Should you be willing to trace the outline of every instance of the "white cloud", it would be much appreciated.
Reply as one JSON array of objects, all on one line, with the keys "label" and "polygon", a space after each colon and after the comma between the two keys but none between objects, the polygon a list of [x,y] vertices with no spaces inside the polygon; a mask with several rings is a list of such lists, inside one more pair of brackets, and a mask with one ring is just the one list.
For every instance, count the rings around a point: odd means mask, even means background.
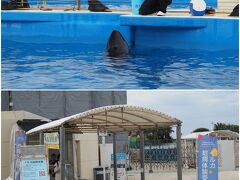
[{"label": "white cloud", "polygon": [[175,117],[184,122],[182,128],[183,134],[187,134],[197,128],[202,127],[212,129],[212,123],[221,122],[225,123],[238,124],[239,116],[238,91],[197,91],[183,90],[185,91],[177,90],[167,90],[143,91],[128,90],[127,95],[128,105],[136,105],[151,108],[165,113]]}]

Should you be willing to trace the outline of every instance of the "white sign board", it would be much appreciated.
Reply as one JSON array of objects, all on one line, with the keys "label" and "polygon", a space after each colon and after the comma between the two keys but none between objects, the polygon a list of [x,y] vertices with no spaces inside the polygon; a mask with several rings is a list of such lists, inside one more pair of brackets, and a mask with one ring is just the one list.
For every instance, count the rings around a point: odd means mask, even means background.
[{"label": "white sign board", "polygon": [[46,158],[44,157],[40,158],[22,159],[21,160],[21,180],[49,180],[48,169],[48,163]]}]

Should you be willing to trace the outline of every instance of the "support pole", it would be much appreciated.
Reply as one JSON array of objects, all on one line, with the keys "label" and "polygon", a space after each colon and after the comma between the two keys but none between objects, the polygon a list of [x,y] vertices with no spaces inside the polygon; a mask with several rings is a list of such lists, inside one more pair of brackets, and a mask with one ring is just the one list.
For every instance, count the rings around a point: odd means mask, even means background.
[{"label": "support pole", "polygon": [[182,159],[181,144],[181,124],[178,124],[176,128],[177,145],[177,174],[178,180],[182,180]]},{"label": "support pole", "polygon": [[40,145],[44,145],[44,133],[41,131],[39,134],[39,143]]},{"label": "support pole", "polygon": [[117,180],[117,164],[116,149],[116,135],[117,134],[113,133],[113,152],[114,166],[114,180]]},{"label": "support pole", "polygon": [[144,161],[145,157],[144,156],[144,133],[142,129],[140,132],[140,157],[141,171],[141,180],[145,180],[145,174]]},{"label": "support pole", "polygon": [[61,166],[60,168],[61,176],[61,180],[65,180],[65,129],[62,125],[60,128],[60,162]]},{"label": "support pole", "polygon": [[77,10],[80,10],[80,0],[76,0],[77,2]]},{"label": "support pole", "polygon": [[46,9],[47,9],[47,0],[43,0],[43,8]]},{"label": "support pole", "polygon": [[149,173],[153,173],[152,166],[152,144],[150,144],[150,168]]}]

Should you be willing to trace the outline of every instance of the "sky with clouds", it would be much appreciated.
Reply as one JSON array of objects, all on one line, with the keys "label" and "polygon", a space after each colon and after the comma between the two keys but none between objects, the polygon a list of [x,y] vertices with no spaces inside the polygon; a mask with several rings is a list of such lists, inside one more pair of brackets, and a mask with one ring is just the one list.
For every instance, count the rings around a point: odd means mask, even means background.
[{"label": "sky with clouds", "polygon": [[166,90],[162,91],[158,90],[154,91],[139,90],[137,91],[133,90],[129,90],[127,93],[127,105],[136,105],[154,109],[155,110],[160,111],[177,118],[183,122],[182,127],[182,134],[185,135],[192,132],[195,128],[204,127],[212,130],[213,124],[218,122],[234,124],[239,124],[239,114],[238,91],[191,91],[186,90],[182,91]]}]

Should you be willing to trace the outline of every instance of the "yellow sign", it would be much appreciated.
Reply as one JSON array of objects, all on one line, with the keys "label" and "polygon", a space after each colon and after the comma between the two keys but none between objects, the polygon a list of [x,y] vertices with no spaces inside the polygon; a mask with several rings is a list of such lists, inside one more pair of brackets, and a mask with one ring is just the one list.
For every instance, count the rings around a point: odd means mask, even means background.
[{"label": "yellow sign", "polygon": [[44,144],[50,149],[59,149],[59,134],[57,133],[44,133]]}]

